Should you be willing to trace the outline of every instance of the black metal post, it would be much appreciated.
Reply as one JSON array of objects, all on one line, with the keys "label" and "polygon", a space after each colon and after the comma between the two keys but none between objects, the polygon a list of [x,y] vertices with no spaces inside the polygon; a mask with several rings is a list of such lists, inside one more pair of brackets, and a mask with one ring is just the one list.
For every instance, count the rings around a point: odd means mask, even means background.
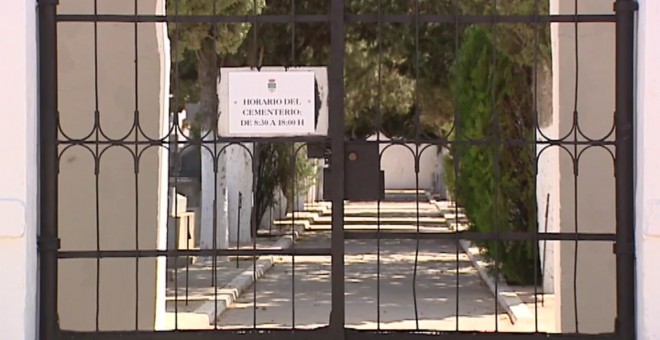
[{"label": "black metal post", "polygon": [[39,20],[38,24],[39,28],[38,46],[39,54],[39,146],[40,152],[39,161],[40,173],[39,186],[40,208],[39,228],[40,306],[40,332],[39,339],[44,340],[56,340],[59,329],[57,310],[57,252],[59,248],[58,230],[57,201],[58,165],[57,116],[58,105],[57,100],[57,33],[56,12],[57,0],[38,0],[38,6]]},{"label": "black metal post", "polygon": [[[187,307],[189,303],[189,270],[191,260],[190,256],[186,256],[186,276],[185,280],[186,280],[185,303]],[[190,218],[188,215],[186,218],[186,234],[187,232],[186,241],[186,250],[189,251],[190,249],[190,244],[192,237],[190,229]],[[175,304],[179,303],[175,300]],[[176,291],[175,289],[175,293],[178,289],[178,286]]]},{"label": "black metal post", "polygon": [[633,109],[634,102],[634,13],[638,7],[637,3],[632,0],[617,0],[614,5],[616,16],[616,151],[616,235],[617,310],[616,333],[623,339],[636,339],[635,320],[635,250],[634,155]]},{"label": "black metal post", "polygon": [[[242,202],[242,194],[240,191],[238,194],[238,208],[237,223],[236,250],[240,249],[240,229]],[[237,254],[236,259],[236,268],[240,268],[240,258]]]},{"label": "black metal post", "polygon": [[344,284],[344,160],[344,69],[345,43],[345,7],[344,0],[332,0],[330,12],[331,22],[331,60],[329,70],[329,118],[331,142],[331,167],[330,180],[332,184],[332,240],[331,244],[332,250],[332,303],[330,319],[330,327],[333,334],[333,339],[340,340],[345,339],[344,328],[345,321],[344,298],[345,289]]},{"label": "black metal post", "polygon": [[269,236],[272,236],[272,229],[274,217],[273,212],[273,205],[271,205],[270,208],[269,228]]},{"label": "black metal post", "polygon": [[[550,193],[547,193],[546,197],[544,225],[544,234],[548,234],[548,225],[549,209],[549,205]],[[542,259],[541,278],[545,278],[546,261],[547,245],[547,240],[543,240],[543,250]],[[543,289],[542,295],[541,306],[544,306],[545,296],[545,292]],[[537,298],[535,295],[535,301]]]}]

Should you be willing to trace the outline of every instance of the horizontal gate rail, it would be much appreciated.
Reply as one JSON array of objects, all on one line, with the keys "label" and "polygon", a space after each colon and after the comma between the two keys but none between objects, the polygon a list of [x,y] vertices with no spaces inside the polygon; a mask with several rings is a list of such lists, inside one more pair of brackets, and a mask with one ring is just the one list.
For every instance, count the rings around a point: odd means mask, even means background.
[{"label": "horizontal gate rail", "polygon": [[[289,330],[268,330],[232,331],[225,330],[215,331],[177,331],[152,333],[154,332],[101,332],[97,333],[71,332],[62,332],[56,340],[194,340],[214,340],[219,339],[230,340],[317,340],[324,337],[331,338],[334,333],[327,328],[307,330],[302,329],[293,331]],[[625,340],[611,333],[594,334],[519,333],[505,332],[494,333],[478,332],[393,331],[366,331],[347,329],[344,332],[344,338],[350,340],[396,340],[400,339],[423,340],[430,339],[453,340],[463,340],[467,339],[474,340],[526,340],[559,339],[574,339]]]},{"label": "horizontal gate rail", "polygon": [[[85,14],[60,14],[57,18],[58,22],[103,22],[126,23],[150,23],[155,22],[166,23],[252,23],[257,22],[261,24],[276,23],[330,23],[330,16],[321,14],[298,14],[294,16],[286,15],[255,15],[233,16],[192,15],[178,16],[150,15],[119,15],[101,14],[97,15]],[[575,22],[586,23],[612,23],[616,21],[615,15],[589,15],[585,14],[575,15],[520,15],[480,16],[460,15],[462,16],[421,14],[417,17],[413,15],[381,15],[380,23],[399,23],[412,24],[416,22],[423,23],[445,23],[476,24],[505,23],[509,24],[522,23],[571,23]],[[377,23],[379,19],[377,14],[346,14],[345,23]]]},{"label": "horizontal gate rail", "polygon": [[[404,141],[398,141],[394,140],[385,142],[365,141],[364,144],[377,144],[400,145],[414,143],[439,146],[450,146],[454,145],[463,146],[480,146],[493,145],[512,146],[541,145],[547,147],[553,146],[560,147],[572,146],[599,147],[614,146],[616,141],[610,140],[579,140],[575,141],[567,140],[545,140],[536,142],[520,139],[509,139],[496,142],[489,140],[474,139],[449,141],[446,139],[440,139],[427,138],[425,139],[407,139]],[[98,146],[118,146],[122,145],[139,146],[150,146],[181,145],[198,146],[203,145],[207,147],[224,143],[228,143],[237,144],[251,142],[283,143],[290,142],[323,143],[330,140],[323,137],[273,137],[269,138],[265,137],[248,138],[230,137],[218,137],[211,141],[207,140],[191,139],[173,142],[167,142],[162,139],[152,139],[147,136],[143,137],[148,140],[131,140],[126,137],[126,139],[109,140],[99,139]],[[97,145],[97,140],[91,137],[78,139],[72,138],[57,141],[60,145],[74,146],[72,145],[86,146],[93,143]]]},{"label": "horizontal gate rail", "polygon": [[498,235],[498,239],[503,240],[531,240],[564,241],[583,241],[612,242],[616,240],[616,234],[604,233],[544,233],[522,232],[500,232],[499,234],[488,232],[473,232],[469,231],[457,232],[448,232],[444,233],[438,232],[411,232],[373,231],[364,231],[350,230],[345,232],[345,239],[410,239],[444,239],[453,240],[458,239],[471,240],[493,240]]},{"label": "horizontal gate rail", "polygon": [[277,249],[251,249],[211,249],[169,250],[111,250],[89,251],[58,251],[58,258],[62,259],[103,258],[143,258],[166,257],[207,256],[260,256],[265,255],[294,256],[328,256],[332,254],[330,248],[299,248]]}]

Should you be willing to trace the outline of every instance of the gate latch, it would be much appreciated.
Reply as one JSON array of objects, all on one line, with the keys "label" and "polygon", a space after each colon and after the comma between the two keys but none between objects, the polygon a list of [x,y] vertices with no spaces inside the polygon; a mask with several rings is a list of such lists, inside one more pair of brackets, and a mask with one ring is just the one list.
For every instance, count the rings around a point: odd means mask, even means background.
[{"label": "gate latch", "polygon": [[615,242],[613,245],[613,253],[615,254],[628,255],[634,255],[635,253],[635,248],[634,243],[630,242],[626,243],[619,242]]},{"label": "gate latch", "polygon": [[56,251],[60,249],[61,247],[61,241],[59,238],[55,238],[49,237],[47,238],[39,237],[37,241],[37,246],[39,251]]},{"label": "gate latch", "polygon": [[[384,171],[380,170],[380,162],[379,147],[378,143],[363,141],[353,141],[345,143],[344,176],[344,199],[352,201],[375,201],[384,199]],[[324,199],[329,200],[332,196],[332,186],[329,182],[332,167],[324,169]]]}]

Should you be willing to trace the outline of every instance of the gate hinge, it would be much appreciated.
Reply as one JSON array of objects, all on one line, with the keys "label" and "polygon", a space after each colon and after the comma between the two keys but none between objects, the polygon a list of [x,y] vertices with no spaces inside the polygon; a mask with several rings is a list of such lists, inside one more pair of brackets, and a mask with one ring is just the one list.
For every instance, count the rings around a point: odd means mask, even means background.
[{"label": "gate hinge", "polygon": [[626,243],[616,242],[613,245],[613,253],[619,255],[617,254],[628,255],[633,255],[635,252],[635,247],[634,243],[630,242]]},{"label": "gate hinge", "polygon": [[38,248],[41,252],[42,250],[49,251],[56,251],[60,249],[61,247],[61,240],[58,238],[43,238],[39,237],[37,241]]},{"label": "gate hinge", "polygon": [[637,1],[626,1],[618,0],[614,2],[614,10],[615,12],[622,11],[629,11],[633,12],[638,10],[639,9],[639,5]]}]

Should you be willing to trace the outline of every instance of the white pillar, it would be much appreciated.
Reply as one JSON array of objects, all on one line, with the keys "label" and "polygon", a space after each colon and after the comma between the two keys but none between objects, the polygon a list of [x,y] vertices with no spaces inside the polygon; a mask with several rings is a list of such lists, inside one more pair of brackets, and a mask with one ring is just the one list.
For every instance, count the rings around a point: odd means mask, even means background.
[{"label": "white pillar", "polygon": [[[251,223],[252,197],[253,167],[251,154],[254,150],[253,143],[243,143],[240,145],[236,144],[230,145],[226,148],[227,158],[228,218],[229,228],[228,236],[230,247],[235,247],[238,236],[240,236],[240,242],[244,244],[251,242]],[[240,226],[238,229],[239,205],[239,192],[241,195]],[[236,232],[240,229],[240,233]]]},{"label": "white pillar", "polygon": [[[577,33],[573,24],[553,24],[551,33],[553,65],[553,111],[552,122],[545,129],[563,137],[573,128],[573,112],[577,106],[580,131],[591,139],[604,138],[612,128],[615,105],[615,24],[580,24]],[[552,147],[539,159],[539,176],[544,173],[543,167],[552,167],[546,171],[555,172],[555,177],[547,177],[543,185],[550,190],[549,231],[597,233],[614,233],[616,205],[614,167],[610,154],[602,148],[591,148],[585,151],[578,147],[577,152]],[[616,263],[611,244],[604,242],[580,242],[577,250],[574,242],[547,242],[555,244],[552,257],[548,255],[546,267],[551,264],[553,268],[556,318],[560,332],[574,332],[576,316],[579,323],[579,331],[583,333],[597,333],[614,331],[616,312]],[[582,0],[578,4],[579,14],[594,13],[613,14],[612,1]],[[550,0],[550,13],[572,15],[575,11],[575,3],[559,0]],[[539,192],[536,197],[540,200],[539,213],[545,214],[545,192]],[[576,180],[572,161],[579,156],[578,175]],[[576,86],[576,71],[579,80]],[[576,60],[576,38],[578,43]],[[575,95],[577,85],[577,104]],[[578,269],[574,276],[575,265]]]},{"label": "white pillar", "polygon": [[0,310],[0,333],[2,339],[25,340],[36,339],[38,326],[37,319],[37,295],[38,287],[36,242],[38,209],[37,202],[38,171],[37,166],[37,109],[36,0],[1,0],[0,5],[0,32],[3,32],[3,50],[0,65],[0,101],[3,105],[0,115],[0,133],[4,142],[0,147],[0,224],[0,268],[2,268],[2,280],[0,280],[0,300],[3,306]]},{"label": "white pillar", "polygon": [[[94,25],[87,23],[58,24],[58,107],[62,131],[74,139],[93,131],[95,109],[98,104],[101,130],[110,138],[121,138],[132,131],[135,110],[139,110],[140,131],[151,140],[164,137],[168,126],[170,61],[168,40],[164,23],[140,23],[136,33],[134,25],[114,24],[99,24],[96,36],[98,44],[96,55]],[[167,207],[167,175],[168,151],[160,147],[145,147],[129,148],[99,146],[99,171],[97,188],[93,155],[83,147],[76,146],[61,152],[59,166],[58,229],[62,250],[97,250],[97,236],[100,249],[108,250],[147,249],[164,248],[166,243]],[[142,258],[102,259],[97,267],[96,261],[75,259],[59,261],[58,307],[60,326],[67,330],[94,330],[96,326],[96,299],[98,295],[98,327],[102,330],[134,330],[137,315],[137,326],[141,331],[163,326],[165,307],[165,260],[161,258]],[[135,4],[125,1],[99,2],[98,13],[132,13]],[[60,1],[59,13],[89,13],[91,8],[88,0]],[[140,0],[137,9],[139,13],[157,15],[165,13],[165,0]],[[148,139],[131,133],[125,142],[144,142]],[[140,155],[137,176],[133,152]],[[96,278],[98,273],[100,282],[97,291]],[[98,98],[94,89],[98,82]]]},{"label": "white pillar", "polygon": [[660,2],[653,0],[640,0],[638,32],[637,79],[636,163],[636,220],[637,236],[636,240],[637,272],[637,319],[638,339],[660,339],[660,293],[657,288],[660,281],[660,179],[657,172],[660,167],[660,136],[657,131],[660,126],[660,40],[658,36],[660,29]]},{"label": "white pillar", "polygon": [[[213,249],[214,246],[213,239],[214,232],[216,237],[216,242],[215,247],[218,249],[226,249],[228,242],[228,231],[227,226],[228,222],[227,213],[228,209],[226,171],[227,164],[226,159],[226,147],[223,151],[224,144],[217,144],[214,149],[214,144],[207,144],[201,150],[201,174],[202,178],[201,183],[201,214],[200,237],[200,248],[205,249]],[[205,140],[213,140],[212,133],[208,133]],[[214,162],[217,162],[217,173],[214,169]],[[216,218],[214,222],[214,210],[216,213]]]}]

